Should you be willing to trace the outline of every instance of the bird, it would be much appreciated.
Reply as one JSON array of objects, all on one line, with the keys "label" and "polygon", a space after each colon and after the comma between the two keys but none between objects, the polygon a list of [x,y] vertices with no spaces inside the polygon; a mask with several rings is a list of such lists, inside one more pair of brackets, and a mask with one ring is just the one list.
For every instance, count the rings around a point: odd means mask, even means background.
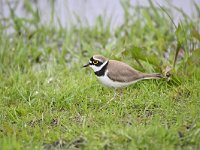
[{"label": "bird", "polygon": [[107,58],[101,55],[95,55],[91,57],[88,64],[87,64],[82,67],[88,67],[92,68],[98,80],[104,85],[108,87],[111,87],[116,89],[126,87],[137,82],[141,80],[148,79],[159,79],[163,77],[162,74],[158,73],[144,73],[137,70],[133,68],[127,64],[121,61],[114,60],[110,60]]}]

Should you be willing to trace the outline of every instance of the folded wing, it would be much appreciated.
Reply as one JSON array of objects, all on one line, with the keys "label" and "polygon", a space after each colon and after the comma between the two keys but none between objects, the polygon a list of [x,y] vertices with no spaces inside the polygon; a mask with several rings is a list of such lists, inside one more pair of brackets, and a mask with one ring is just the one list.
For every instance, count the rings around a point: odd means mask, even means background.
[{"label": "folded wing", "polygon": [[[107,74],[109,78],[113,80],[113,81],[124,82],[130,82],[139,80],[144,77],[143,76],[140,72],[134,69],[128,65],[122,62],[117,61],[113,60],[110,60],[108,66],[107,66],[109,71],[108,72]],[[112,68],[112,69],[109,68],[113,67]]]}]

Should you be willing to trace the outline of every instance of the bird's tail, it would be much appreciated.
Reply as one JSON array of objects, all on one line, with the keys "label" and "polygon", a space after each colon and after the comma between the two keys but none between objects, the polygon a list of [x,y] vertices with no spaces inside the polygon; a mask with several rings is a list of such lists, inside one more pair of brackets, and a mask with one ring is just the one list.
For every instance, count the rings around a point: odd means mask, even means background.
[{"label": "bird's tail", "polygon": [[143,73],[142,76],[143,79],[158,79],[163,78],[163,75],[159,73]]}]

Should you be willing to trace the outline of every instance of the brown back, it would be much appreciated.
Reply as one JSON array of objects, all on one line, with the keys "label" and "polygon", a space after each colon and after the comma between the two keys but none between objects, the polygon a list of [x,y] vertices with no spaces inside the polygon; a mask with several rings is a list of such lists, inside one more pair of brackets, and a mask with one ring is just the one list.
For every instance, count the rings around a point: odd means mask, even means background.
[{"label": "brown back", "polygon": [[122,62],[121,62],[114,60],[110,60],[108,65],[107,68],[109,70],[107,75],[108,75],[109,78],[115,81],[122,82],[129,82],[137,80],[143,78],[143,77],[142,73],[134,69],[128,65]]}]

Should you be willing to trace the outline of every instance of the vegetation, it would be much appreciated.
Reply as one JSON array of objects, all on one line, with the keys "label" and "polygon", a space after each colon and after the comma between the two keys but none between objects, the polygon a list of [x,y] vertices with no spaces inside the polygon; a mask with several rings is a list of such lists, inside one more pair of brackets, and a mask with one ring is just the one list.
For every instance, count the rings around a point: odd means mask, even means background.
[{"label": "vegetation", "polygon": [[[0,25],[0,138],[1,149],[153,149],[200,149],[200,58],[200,26],[200,7],[194,3],[197,15],[191,18],[176,7],[161,7],[149,0],[150,7],[134,7],[127,1],[121,1],[124,12],[124,23],[114,31],[110,29],[110,21],[105,22],[102,16],[98,17],[94,26],[88,27],[84,21],[77,25],[73,25],[69,31],[60,25],[59,28],[41,23],[40,15],[31,2],[24,1],[24,8],[31,17],[29,19],[17,17],[9,2],[7,2],[11,14],[9,18],[2,18]],[[102,54],[109,58],[122,60],[139,70],[146,72],[165,72],[166,67],[170,68],[171,80],[155,80],[141,81],[123,90],[123,97],[107,104],[114,94],[114,90],[104,87],[98,83],[91,69],[82,69],[81,66],[85,64],[92,55],[97,53]],[[185,17],[177,26],[171,13],[172,9],[181,13]],[[15,32],[9,33],[10,23]]]}]

